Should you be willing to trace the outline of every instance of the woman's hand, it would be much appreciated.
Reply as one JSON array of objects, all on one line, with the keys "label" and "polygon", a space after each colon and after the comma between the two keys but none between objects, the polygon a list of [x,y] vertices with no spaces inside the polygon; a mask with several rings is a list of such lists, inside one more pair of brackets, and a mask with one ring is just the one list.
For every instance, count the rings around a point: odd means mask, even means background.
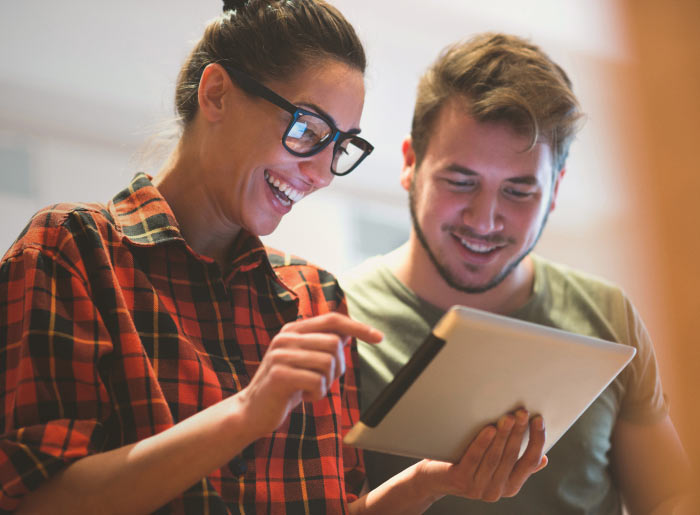
[{"label": "woman's hand", "polygon": [[331,313],[286,324],[273,339],[251,383],[236,396],[250,425],[250,429],[257,438],[276,429],[292,409],[301,402],[315,401],[325,397],[332,384],[345,372],[345,346],[355,337],[374,344],[382,340],[382,335],[379,331],[339,313]]}]

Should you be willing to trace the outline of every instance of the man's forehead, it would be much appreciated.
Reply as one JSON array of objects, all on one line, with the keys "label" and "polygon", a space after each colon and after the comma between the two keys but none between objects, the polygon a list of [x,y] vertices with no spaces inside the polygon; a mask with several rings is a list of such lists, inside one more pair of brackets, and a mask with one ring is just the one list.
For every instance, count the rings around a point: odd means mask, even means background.
[{"label": "man's forehead", "polygon": [[425,159],[433,164],[435,168],[467,175],[492,175],[496,169],[501,179],[523,184],[530,183],[546,183],[548,178],[553,176],[553,156],[550,145],[545,141],[538,141],[533,145],[529,136],[518,133],[508,121],[504,120],[479,121],[472,116],[467,102],[462,99],[446,103],[439,114],[426,151]]}]

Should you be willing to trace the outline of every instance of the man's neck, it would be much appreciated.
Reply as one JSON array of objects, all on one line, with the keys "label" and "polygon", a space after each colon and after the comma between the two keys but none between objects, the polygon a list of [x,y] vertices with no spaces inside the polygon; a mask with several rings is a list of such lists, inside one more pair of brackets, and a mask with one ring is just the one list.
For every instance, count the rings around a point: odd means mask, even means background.
[{"label": "man's neck", "polygon": [[397,278],[422,299],[440,308],[447,309],[454,305],[462,305],[499,314],[509,314],[523,306],[531,297],[534,278],[534,266],[529,255],[500,283],[486,292],[472,294],[459,291],[449,286],[438,272],[422,246],[415,237],[396,249],[387,256],[390,268]]}]

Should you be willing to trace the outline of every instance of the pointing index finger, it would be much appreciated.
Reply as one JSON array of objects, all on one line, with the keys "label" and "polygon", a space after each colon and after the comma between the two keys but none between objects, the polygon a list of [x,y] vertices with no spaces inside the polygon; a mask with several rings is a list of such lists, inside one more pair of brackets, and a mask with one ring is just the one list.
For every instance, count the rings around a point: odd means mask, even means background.
[{"label": "pointing index finger", "polygon": [[350,338],[356,338],[371,343],[378,343],[383,339],[383,335],[379,330],[358,321],[352,319],[348,316],[338,313],[329,313],[291,323],[284,327],[282,331],[291,331],[301,333],[334,333],[345,339],[344,343],[348,343]]}]

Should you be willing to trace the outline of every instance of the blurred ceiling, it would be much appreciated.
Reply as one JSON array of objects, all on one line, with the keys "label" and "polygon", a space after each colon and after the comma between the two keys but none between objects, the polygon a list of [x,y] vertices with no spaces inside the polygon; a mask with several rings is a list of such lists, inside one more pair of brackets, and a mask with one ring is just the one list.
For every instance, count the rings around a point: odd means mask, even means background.
[{"label": "blurred ceiling", "polygon": [[[46,2],[37,0],[9,1],[0,1],[0,130],[23,129],[82,138],[100,145],[133,148],[172,116],[172,90],[179,66],[207,21],[219,13],[222,3],[212,0],[184,1],[148,0]],[[400,163],[400,143],[409,128],[415,86],[421,72],[443,46],[478,31],[493,30],[513,32],[532,38],[569,70],[576,85],[578,67],[571,65],[579,56],[610,61],[626,60],[626,48],[614,0],[491,0],[487,2],[444,0],[333,0],[357,28],[366,45],[370,61],[367,77],[367,97],[362,131],[377,149],[360,173],[352,174],[338,187],[352,191],[369,191],[391,199],[402,195],[396,180]],[[582,97],[589,94],[585,87],[578,90]]]}]

